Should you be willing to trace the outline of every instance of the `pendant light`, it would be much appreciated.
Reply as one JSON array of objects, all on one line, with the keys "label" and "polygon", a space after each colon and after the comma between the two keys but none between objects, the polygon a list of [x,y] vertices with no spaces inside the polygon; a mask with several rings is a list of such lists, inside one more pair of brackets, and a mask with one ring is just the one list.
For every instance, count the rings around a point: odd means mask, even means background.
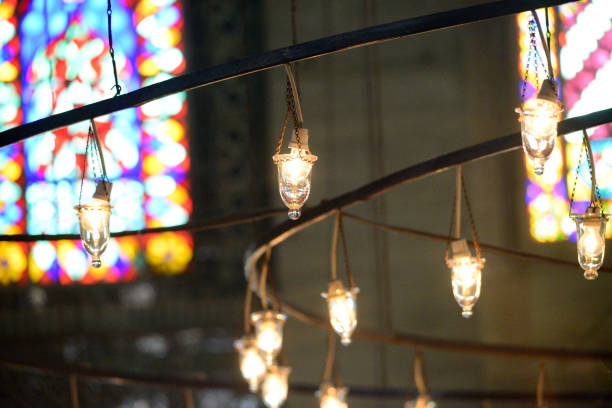
[{"label": "pendant light", "polygon": [[[583,129],[583,146],[580,157],[573,189],[570,199],[570,215],[576,223],[576,233],[578,260],[580,265],[584,270],[584,277],[588,280],[595,280],[598,276],[598,269],[602,266],[605,252],[605,232],[608,219],[608,215],[603,212],[599,191],[597,186],[595,165],[594,158],[588,134]],[[575,189],[583,153],[586,148],[586,158],[589,168],[591,179],[591,191],[590,204],[584,213],[571,213],[572,209]]]},{"label": "pendant light", "polygon": [[[338,375],[338,371],[336,365],[336,336],[332,333],[328,331],[327,342],[327,352],[323,375],[323,380],[318,390],[315,394],[318,400],[320,408],[349,408],[346,400],[348,389],[342,386]],[[335,381],[332,383],[332,374],[335,374]]]},{"label": "pendant light", "polygon": [[[107,247],[110,238],[109,221],[111,213],[110,196],[112,185],[107,178],[103,154],[101,148],[97,130],[94,121],[90,120],[91,125],[89,129],[83,164],[83,174],[79,197],[79,204],[74,207],[77,212],[79,223],[80,235],[84,249],[92,256],[92,266],[98,269],[101,265],[100,257]],[[81,195],[85,176],[90,145],[92,145],[91,150],[95,160],[99,161],[102,173],[96,183],[96,187],[92,202],[88,204],[81,204]],[[94,178],[98,178],[95,173],[95,165],[94,168]]]},{"label": "pendant light", "polygon": [[[461,166],[457,166],[455,210],[454,216],[456,229],[455,230],[455,240],[451,242],[449,237],[449,247],[446,253],[446,264],[451,270],[451,284],[454,297],[461,308],[463,318],[469,318],[473,313],[473,308],[479,298],[481,289],[481,271],[484,265],[485,259],[481,257],[477,236],[467,193],[461,170]],[[460,238],[461,234],[461,196],[462,190],[465,197],[472,234],[477,255],[474,258],[471,254],[466,240]],[[449,259],[449,248],[453,256]]]},{"label": "pendant light", "polygon": [[[286,95],[287,109],[281,135],[272,161],[277,167],[279,190],[280,195],[285,205],[289,208],[288,215],[290,219],[297,220],[301,215],[301,209],[310,195],[312,168],[318,156],[311,154],[308,142],[309,134],[307,129],[302,126],[303,120],[297,87],[291,67],[285,64],[287,75],[287,91]],[[293,116],[294,129],[289,146],[290,153],[280,154],[289,115]]]},{"label": "pendant light", "polygon": [[262,398],[266,407],[271,408],[279,408],[286,400],[288,393],[288,377],[291,371],[290,367],[273,365],[267,368],[268,369],[262,382]]},{"label": "pendant light", "polygon": [[[342,213],[337,211],[334,228],[331,251],[331,279],[326,293],[322,293],[322,297],[327,301],[330,321],[331,325],[335,331],[341,338],[342,344],[346,346],[351,343],[351,336],[357,325],[357,318],[356,301],[359,290],[355,285],[350,266],[348,256],[348,251],[342,221]],[[349,283],[349,288],[345,288],[341,280],[337,279],[337,247],[339,236],[342,241],[346,272]]]},{"label": "pendant light", "polygon": [[239,353],[239,360],[240,370],[243,377],[249,385],[249,389],[252,393],[257,391],[260,383],[266,372],[266,362],[257,344],[255,337],[251,335],[246,335],[234,342],[234,347]]},{"label": "pendant light", "polygon": [[[529,25],[531,43],[521,93],[521,106],[514,110],[518,113],[521,126],[521,132],[523,149],[533,166],[534,173],[540,176],[543,172],[545,163],[553,153],[557,137],[557,125],[561,118],[562,105],[558,98],[558,92],[551,61],[550,50],[550,35],[548,23],[548,14],[546,9],[547,35],[547,42],[544,38],[537,13],[533,12],[533,19]],[[536,26],[540,34],[547,58],[547,70],[548,78],[544,80],[536,97],[525,101],[525,89],[529,72],[529,67],[532,59],[537,82],[538,67],[537,63],[539,59],[535,37]]]},{"label": "pendant light", "polygon": [[423,361],[422,351],[419,348],[415,353],[413,365],[413,375],[418,394],[416,400],[407,400],[404,405],[404,408],[436,408],[436,403],[430,398],[428,390]]}]

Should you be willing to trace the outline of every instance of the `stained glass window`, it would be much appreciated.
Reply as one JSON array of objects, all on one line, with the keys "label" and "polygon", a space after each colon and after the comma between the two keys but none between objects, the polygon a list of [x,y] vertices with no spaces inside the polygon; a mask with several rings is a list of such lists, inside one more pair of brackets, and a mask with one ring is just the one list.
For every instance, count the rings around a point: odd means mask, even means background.
[{"label": "stained glass window", "polygon": [[[2,86],[8,89],[0,98],[8,99],[0,111],[1,127],[7,128],[21,123],[22,114],[24,123],[110,97],[114,94],[114,82],[107,38],[106,1],[33,0],[19,3],[4,0],[0,6],[3,25],[0,29],[2,48],[0,78]],[[184,92],[131,109],[96,119],[104,153],[108,175],[113,183],[111,230],[116,231],[182,224],[187,221],[191,212],[188,173],[189,166],[188,145],[185,131],[187,107]],[[88,123],[81,123],[35,137],[0,150],[0,196],[3,201],[0,217],[0,233],[74,233],[78,231],[77,220],[72,206],[78,203]],[[21,271],[2,269],[3,257],[14,248],[0,248],[0,275],[0,282],[67,283],[113,282],[133,279],[144,266],[163,273],[179,273],[185,270],[192,257],[192,241],[189,233],[166,233],[153,236],[112,239],[102,257],[103,266],[98,269],[91,268],[79,241],[39,242],[30,245],[16,244],[24,262],[6,262],[23,267]],[[117,0],[112,2],[114,48],[120,82],[126,92],[182,73],[185,67],[182,37],[182,4],[175,0]],[[85,182],[82,197],[90,197],[93,191],[92,182]],[[90,174],[97,169],[90,164],[86,170]]]},{"label": "stained glass window", "polygon": [[[556,26],[552,25],[553,43],[552,56],[556,75],[561,81],[561,94],[565,109],[565,117],[578,116],[609,107],[609,98],[604,89],[612,89],[612,64],[610,60],[612,49],[612,29],[610,17],[612,13],[612,1],[593,0],[574,3],[549,9],[552,23],[558,18],[560,26],[559,34],[555,36]],[[569,209],[568,191],[572,192],[579,157],[581,152],[581,131],[561,137],[552,158],[547,162],[543,176],[535,175],[527,162],[526,199],[532,237],[538,241],[548,242],[575,238],[575,223],[568,217]],[[599,185],[602,190],[602,198],[609,202],[612,198],[612,141],[609,137],[612,127],[608,124],[589,130],[595,157]],[[519,37],[519,74],[524,78],[529,46],[528,22],[531,17],[530,13],[521,13],[517,18]],[[587,165],[583,162],[576,186],[574,212],[584,211],[590,197],[590,178]],[[532,66],[527,85],[527,98],[534,96],[537,89],[535,72]],[[539,63],[537,73],[539,80],[545,77],[544,67]],[[539,19],[544,22],[543,14]]]}]

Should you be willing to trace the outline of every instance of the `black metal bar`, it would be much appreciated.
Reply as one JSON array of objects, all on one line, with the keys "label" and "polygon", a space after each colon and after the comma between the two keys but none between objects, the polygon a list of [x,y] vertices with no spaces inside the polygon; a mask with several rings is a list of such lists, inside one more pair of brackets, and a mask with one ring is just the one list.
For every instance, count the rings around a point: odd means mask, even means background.
[{"label": "black metal bar", "polygon": [[[203,375],[193,376],[162,375],[135,373],[98,369],[74,365],[24,362],[15,360],[0,360],[0,366],[21,371],[71,376],[105,382],[120,386],[133,385],[139,385],[159,387],[207,389],[227,389],[248,394],[247,384],[243,381],[210,379]],[[534,391],[501,391],[497,390],[489,391],[459,390],[433,390],[430,394],[436,400],[454,400],[477,401],[487,400],[524,402],[535,400]],[[416,394],[400,388],[389,388],[350,386],[350,393],[352,397],[403,399],[409,396],[416,398]],[[544,394],[547,401],[612,401],[612,393],[607,392],[568,392]],[[290,383],[291,392],[313,395],[318,389],[318,385],[301,383]]]},{"label": "black metal bar", "polygon": [[283,64],[318,57],[337,52],[431,31],[443,29],[526,11],[538,8],[553,6],[570,2],[566,0],[507,0],[492,2],[398,21],[334,35],[283,48],[176,77],[121,95],[74,109],[10,129],[0,133],[0,148],[36,135],[129,108],[139,106],[147,102],[172,94],[208,85],[279,66]]}]

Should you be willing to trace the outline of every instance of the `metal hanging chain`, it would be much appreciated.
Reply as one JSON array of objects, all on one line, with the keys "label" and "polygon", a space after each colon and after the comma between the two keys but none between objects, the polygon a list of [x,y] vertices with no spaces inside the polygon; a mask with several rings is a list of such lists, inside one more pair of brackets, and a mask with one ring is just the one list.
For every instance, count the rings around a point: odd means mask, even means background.
[{"label": "metal hanging chain", "polygon": [[591,145],[589,137],[585,129],[583,129],[583,142],[586,148],[587,155],[586,155],[590,173],[591,181],[591,198],[590,200],[591,206],[598,206],[601,208],[602,203],[599,189],[597,183],[595,163]]},{"label": "metal hanging chain", "polygon": [[464,179],[462,174],[461,178],[463,194],[465,199],[466,207],[470,224],[474,246],[476,253],[476,255],[479,261],[482,259],[481,249],[479,243],[474,220],[466,188]]},{"label": "metal hanging chain", "polygon": [[544,408],[544,397],[545,375],[545,361],[540,361],[538,368],[538,374],[536,394],[537,398],[537,408]]},{"label": "metal hanging chain", "polygon": [[422,351],[420,348],[416,350],[414,359],[413,370],[415,384],[417,388],[419,396],[428,396],[428,390],[426,377],[424,367]]},{"label": "metal hanging chain", "polygon": [[248,275],[246,291],[245,295],[244,314],[244,331],[247,335],[251,330],[251,321],[250,317],[251,313],[253,290],[252,292],[253,279],[255,275],[250,269]]},{"label": "metal hanging chain", "polygon": [[90,141],[93,135],[93,131],[91,127],[90,126],[88,133],[88,135],[86,141],[86,147],[83,159],[83,165],[81,182],[80,186],[79,199],[78,203],[80,207],[81,203],[82,205],[82,194],[83,186],[86,175],[86,169],[88,161],[89,149],[89,147]]},{"label": "metal hanging chain", "polygon": [[456,217],[457,193],[456,191],[452,201],[452,206],[450,219],[450,223],[447,242],[446,250],[444,259],[445,263],[448,263],[450,252],[451,243],[453,240],[453,231]]},{"label": "metal hanging chain", "polygon": [[584,139],[583,139],[581,147],[581,152],[579,157],[578,164],[576,168],[576,172],[575,176],[572,190],[571,194],[569,198],[569,215],[571,218],[572,214],[572,210],[574,201],[575,191],[576,188],[582,162],[582,158],[585,151],[585,146]]},{"label": "metal hanging chain", "polygon": [[289,106],[286,111],[284,121],[282,127],[281,133],[275,151],[275,156],[280,154],[281,149],[284,141],[284,137],[290,113],[290,111]]},{"label": "metal hanging chain", "polygon": [[337,278],[337,251],[339,234],[340,226],[340,212],[341,211],[337,210],[335,219],[334,224],[330,257],[331,266],[330,273],[330,277],[331,281],[335,281]]},{"label": "metal hanging chain", "polygon": [[[554,74],[552,64],[550,45],[550,41],[545,38],[536,10],[531,11],[534,20],[535,20],[542,45],[546,54],[547,62],[546,70],[548,75],[548,79],[553,80],[554,78]],[[548,18],[547,20],[547,31],[549,34]]]},{"label": "metal hanging chain", "polygon": [[116,65],[115,56],[113,45],[112,32],[112,13],[111,0],[108,0],[107,7],[108,34],[109,46],[109,51],[111,58],[115,83],[111,89],[115,88],[116,92],[115,97],[121,94],[121,88],[118,81],[117,69]]},{"label": "metal hanging chain", "polygon": [[298,148],[300,155],[303,153],[301,147],[301,142],[300,138],[299,131],[302,125],[301,114],[298,113],[298,109],[296,107],[296,97],[293,91],[295,85],[294,80],[295,82],[290,66],[286,66],[287,71],[286,86],[286,101],[288,109],[291,113],[294,124],[294,128],[296,135],[296,140]]},{"label": "metal hanging chain", "polygon": [[344,231],[342,217],[342,213],[340,210],[337,215],[338,219],[338,227],[340,236],[342,243],[342,247],[345,264],[346,274],[347,274],[347,278],[350,288],[352,288],[356,286],[350,265],[345,233]]},{"label": "metal hanging chain", "polygon": [[266,286],[267,276],[269,268],[269,264],[271,255],[271,247],[269,244],[266,248],[266,251],[262,267],[260,279],[260,298],[263,310],[267,310],[268,308],[267,295],[266,290]]},{"label": "metal hanging chain", "polygon": [[[529,21],[528,25],[530,40],[530,47],[528,51],[527,61],[525,70],[525,74],[522,85],[521,90],[520,100],[522,105],[525,99],[525,95],[531,61],[535,54],[535,58],[537,61],[537,53],[535,32],[536,28],[536,24],[533,18]],[[535,71],[536,81],[537,83],[537,65]],[[534,63],[535,66],[535,60]]]},{"label": "metal hanging chain", "polygon": [[327,342],[327,353],[324,367],[323,378],[324,381],[331,381],[333,370],[334,372],[335,360],[336,336],[332,331],[328,331]]},{"label": "metal hanging chain", "polygon": [[[110,181],[108,178],[102,149],[96,125],[94,120],[90,118],[90,129],[93,135],[94,147],[95,148],[91,150],[95,150],[97,154],[94,153],[95,159],[91,162],[94,163],[96,158],[99,163],[101,168],[101,172],[100,179],[102,181],[102,185],[108,198],[110,195],[109,187]],[[94,173],[94,178],[97,179],[96,175],[95,164],[93,169]]]}]

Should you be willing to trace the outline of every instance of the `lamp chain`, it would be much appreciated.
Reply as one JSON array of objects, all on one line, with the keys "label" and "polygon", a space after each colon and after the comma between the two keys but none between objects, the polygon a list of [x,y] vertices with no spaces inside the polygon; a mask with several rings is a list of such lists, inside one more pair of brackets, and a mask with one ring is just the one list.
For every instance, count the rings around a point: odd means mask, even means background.
[{"label": "lamp chain", "polygon": [[[535,20],[532,18],[529,22],[528,26],[529,30],[530,40],[530,47],[528,51],[527,64],[526,62],[525,74],[522,85],[520,99],[521,97],[521,104],[523,104],[525,97],[526,88],[530,66],[531,61],[534,55],[537,60],[536,41],[535,33],[536,27]],[[538,81],[537,77],[538,75],[537,65],[535,70],[536,82],[536,86]]]},{"label": "lamp chain", "polygon": [[89,150],[89,146],[92,135],[92,130],[90,126],[88,133],[86,141],[86,147],[83,159],[83,165],[81,183],[80,185],[79,200],[78,202],[80,207],[82,200],[82,194],[83,186],[86,175],[86,169],[88,161]]},{"label": "lamp chain", "polygon": [[112,15],[111,0],[108,0],[107,7],[108,34],[109,46],[109,51],[111,58],[113,70],[115,84],[110,88],[113,89],[114,88],[116,92],[115,96],[118,96],[121,92],[121,86],[119,85],[117,71],[115,56],[113,45],[112,32]]},{"label": "lamp chain", "polygon": [[574,200],[575,192],[582,162],[582,158],[585,150],[585,146],[584,139],[581,146],[581,151],[576,169],[576,170],[572,191],[570,196],[569,205],[569,212],[570,218],[572,215],[572,209]]},{"label": "lamp chain", "polygon": [[475,250],[476,251],[476,255],[479,260],[482,259],[480,246],[478,242],[478,238],[474,220],[467,192],[465,185],[465,181],[462,174],[461,178],[463,194],[465,199],[466,207],[468,214],[469,221]]},{"label": "lamp chain", "polygon": [[286,111],[284,120],[279,140],[276,147],[275,154],[276,155],[280,154],[281,149],[283,144],[284,138],[289,117],[290,111],[289,106]]},{"label": "lamp chain", "polygon": [[262,306],[264,310],[268,309],[267,295],[266,290],[266,285],[270,259],[271,255],[271,247],[269,244],[266,248],[266,251],[262,267],[260,279],[260,297]]},{"label": "lamp chain", "polygon": [[323,381],[331,381],[332,374],[334,370],[335,362],[335,355],[336,337],[332,331],[328,331],[327,342],[327,352],[324,369],[323,376]]},{"label": "lamp chain", "polygon": [[291,75],[291,68],[289,65],[288,70],[288,74],[286,80],[286,100],[288,109],[292,116],[294,124],[294,128],[296,135],[296,140],[298,148],[300,155],[302,154],[301,143],[299,132],[301,125],[298,116],[295,104],[295,96],[293,91],[293,87],[289,75]]},{"label": "lamp chain", "polygon": [[252,270],[249,270],[249,275],[248,275],[246,291],[245,297],[244,312],[244,328],[245,334],[249,334],[251,327],[251,319],[250,319],[252,303],[252,297],[253,291],[252,293],[253,275]]},{"label": "lamp chain", "polygon": [[345,233],[344,231],[342,217],[342,213],[343,212],[339,211],[337,217],[338,215],[338,224],[340,236],[342,243],[342,248],[344,257],[345,265],[346,272],[349,285],[351,288],[355,287],[355,283],[354,279],[350,265],[348,252]]},{"label": "lamp chain", "polygon": [[448,263],[450,251],[451,242],[453,241],[453,232],[455,221],[455,216],[457,201],[457,191],[452,201],[452,206],[450,219],[450,225],[449,230],[446,250],[444,259],[445,263]]}]

